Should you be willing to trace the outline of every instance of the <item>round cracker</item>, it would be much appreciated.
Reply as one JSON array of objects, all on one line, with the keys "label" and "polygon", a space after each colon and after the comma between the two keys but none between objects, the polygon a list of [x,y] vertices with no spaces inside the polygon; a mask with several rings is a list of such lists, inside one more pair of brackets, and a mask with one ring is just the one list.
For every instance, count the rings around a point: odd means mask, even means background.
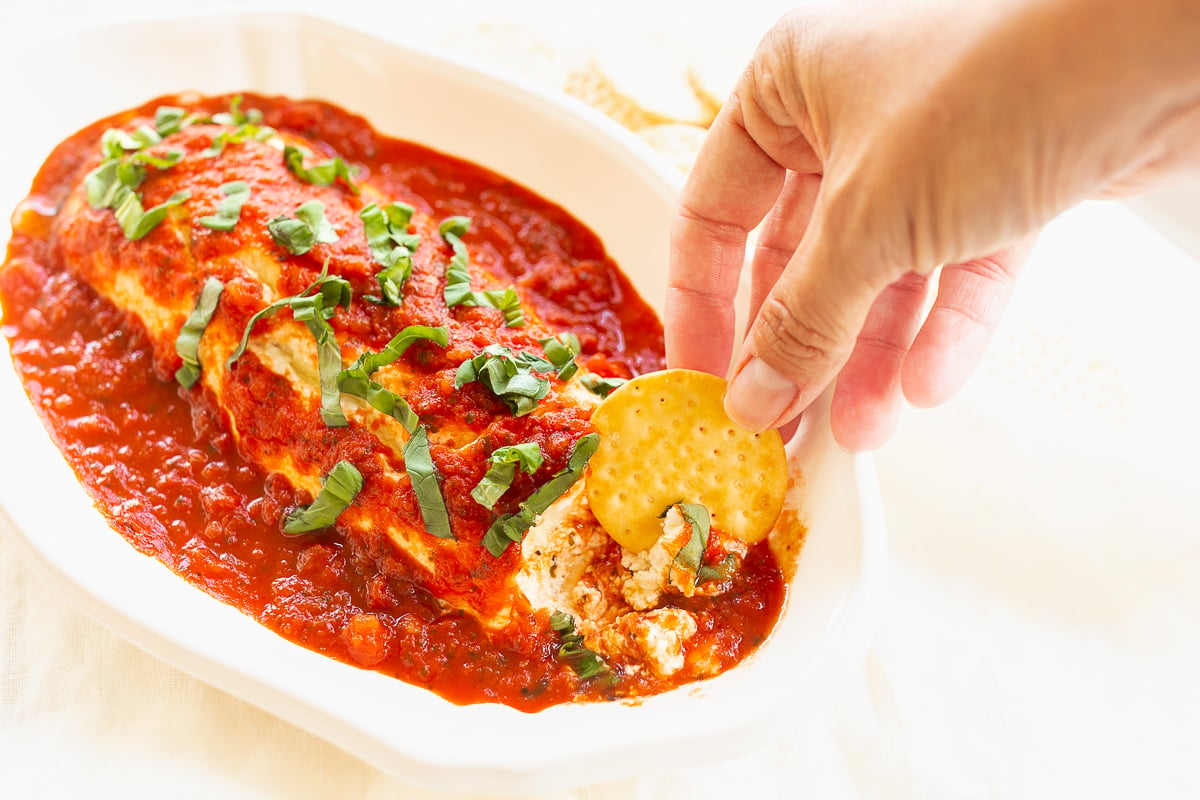
[{"label": "round cracker", "polygon": [[661,513],[674,502],[702,503],[709,511],[714,526],[749,544],[765,538],[780,514],[787,485],[787,464],[782,440],[777,430],[752,433],[736,425],[725,413],[723,403],[726,380],[691,370],[669,370],[642,375],[615,390],[594,413],[592,421],[602,439],[589,464],[586,488],[590,508],[609,535],[628,550],[639,551],[650,548],[662,533]]}]

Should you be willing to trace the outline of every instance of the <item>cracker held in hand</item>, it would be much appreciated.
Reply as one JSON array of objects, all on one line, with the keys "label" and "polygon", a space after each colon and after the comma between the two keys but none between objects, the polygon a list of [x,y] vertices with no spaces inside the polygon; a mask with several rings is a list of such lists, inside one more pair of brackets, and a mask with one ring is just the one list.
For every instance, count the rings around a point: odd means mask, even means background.
[{"label": "cracker held in hand", "polygon": [[644,374],[615,390],[599,407],[591,419],[602,440],[590,462],[586,493],[594,515],[611,537],[631,552],[650,548],[662,533],[661,513],[674,502],[700,503],[710,511],[713,526],[742,541],[753,543],[765,538],[780,514],[787,484],[787,463],[781,436],[774,430],[754,434],[736,425],[724,412],[723,402],[726,380],[691,370],[670,370]]}]

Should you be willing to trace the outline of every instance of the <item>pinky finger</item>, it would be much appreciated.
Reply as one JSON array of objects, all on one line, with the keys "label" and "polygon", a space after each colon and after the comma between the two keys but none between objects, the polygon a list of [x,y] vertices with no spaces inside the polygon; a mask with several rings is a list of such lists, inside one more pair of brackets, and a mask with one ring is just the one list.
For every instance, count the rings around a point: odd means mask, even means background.
[{"label": "pinky finger", "polygon": [[1025,243],[988,257],[944,267],[939,280],[936,299],[904,362],[901,377],[902,392],[911,404],[920,407],[931,407],[943,403],[962,387],[980,363],[1011,296],[1016,278],[1028,255],[1031,243]]}]

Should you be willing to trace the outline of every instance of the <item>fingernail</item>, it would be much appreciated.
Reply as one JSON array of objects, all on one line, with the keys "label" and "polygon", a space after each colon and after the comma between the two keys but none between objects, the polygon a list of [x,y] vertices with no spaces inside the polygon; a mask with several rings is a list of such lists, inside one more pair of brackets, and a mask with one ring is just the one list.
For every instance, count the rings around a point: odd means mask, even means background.
[{"label": "fingernail", "polygon": [[795,401],[799,393],[799,387],[791,380],[758,358],[753,356],[733,379],[727,391],[725,402],[726,411],[733,420],[746,429],[758,432],[772,427]]}]

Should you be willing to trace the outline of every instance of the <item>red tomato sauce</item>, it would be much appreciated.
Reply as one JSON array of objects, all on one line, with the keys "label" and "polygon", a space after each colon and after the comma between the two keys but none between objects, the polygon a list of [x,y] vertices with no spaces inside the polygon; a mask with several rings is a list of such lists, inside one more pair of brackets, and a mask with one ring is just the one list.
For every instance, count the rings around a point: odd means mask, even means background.
[{"label": "red tomato sauce", "polygon": [[[531,712],[563,701],[644,695],[671,687],[647,671],[610,680],[581,680],[557,656],[558,639],[542,625],[518,625],[490,631],[462,611],[449,611],[417,580],[386,534],[288,536],[279,531],[280,514],[300,501],[286,480],[265,473],[242,455],[206,393],[185,391],[154,365],[154,347],[142,327],[72,276],[50,236],[51,222],[111,120],[102,120],[59,145],[34,181],[30,196],[15,215],[7,263],[0,271],[0,305],[14,365],[51,435],[109,523],[133,545],[211,595],[236,607],[293,642],[351,664],[371,668],[430,689],[455,703],[500,702]],[[320,141],[363,169],[362,177],[392,197],[418,198],[436,218],[465,213],[474,219],[472,256],[492,272],[503,270],[551,329],[575,331],[583,343],[582,365],[601,375],[627,377],[663,367],[662,328],[655,314],[634,291],[594,234],[567,212],[493,172],[420,146],[379,135],[362,119],[323,103],[252,97],[246,103],[262,109],[269,125]],[[724,667],[737,663],[765,638],[779,613],[785,586],[764,542],[754,547],[732,589],[721,597],[680,600],[679,605],[697,613],[700,632]],[[417,413],[470,413],[471,402],[433,390],[410,398]],[[438,466],[450,495],[467,493],[477,475],[442,453]],[[562,463],[573,439],[540,442],[550,459]],[[491,561],[485,556],[471,574],[486,587]],[[211,111],[223,110],[225,100],[213,99]],[[158,100],[139,110],[152,115]],[[374,324],[367,309],[360,325]],[[249,370],[247,380],[268,380]]]}]

